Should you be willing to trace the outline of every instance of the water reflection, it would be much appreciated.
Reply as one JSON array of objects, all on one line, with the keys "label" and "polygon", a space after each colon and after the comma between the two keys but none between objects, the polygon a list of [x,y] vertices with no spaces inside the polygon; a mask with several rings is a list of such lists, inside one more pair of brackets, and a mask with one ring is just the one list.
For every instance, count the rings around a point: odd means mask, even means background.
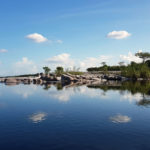
[{"label": "water reflection", "polygon": [[13,87],[13,89],[14,93],[15,93],[22,96],[23,98],[27,99],[27,98],[35,93],[37,89],[37,86],[32,84],[30,86],[28,85],[21,85]]},{"label": "water reflection", "polygon": [[131,103],[137,101],[135,102],[139,102],[141,100],[142,96],[142,94],[140,93],[133,94],[129,92],[125,92],[121,94],[121,99],[126,100],[127,100]]},{"label": "water reflection", "polygon": [[142,99],[136,103],[139,107],[140,106],[149,107],[150,105],[150,99],[142,98],[144,99]]},{"label": "water reflection", "polygon": [[120,94],[122,98],[120,99],[124,99],[130,101],[128,102],[132,102],[135,101],[138,107],[139,106],[143,106],[148,107],[150,104],[150,82],[142,81],[139,81],[135,82],[107,82],[102,84],[92,85],[88,85],[89,88],[91,88],[103,90],[104,94],[105,95],[109,90],[118,91],[119,91]]},{"label": "water reflection", "polygon": [[47,92],[44,92],[44,96],[56,99],[61,102],[68,102],[73,96],[77,95],[81,95],[86,96],[90,98],[109,99],[111,95],[110,96],[109,91],[115,91],[117,92],[115,93],[120,95],[120,100],[128,100],[130,103],[135,102],[136,105],[139,106],[143,106],[148,107],[150,104],[150,82],[114,82],[111,81],[107,82],[103,82],[98,84],[84,85],[80,86],[74,85],[63,85],[59,82],[52,83],[39,85],[29,84],[31,85],[17,85],[11,88],[15,94],[22,95],[22,97],[27,99],[30,96],[35,94],[39,88],[44,90]]},{"label": "water reflection", "polygon": [[[150,109],[144,108],[150,105],[148,90],[149,92],[149,85],[143,85],[140,83],[107,83],[102,84],[86,85],[79,86],[63,87],[59,84],[35,85],[17,85],[12,87],[0,85],[0,90],[2,94],[0,98],[0,131],[1,135],[0,142],[1,149],[6,149],[5,147],[11,145],[7,149],[19,149],[24,146],[24,142],[27,145],[26,149],[41,149],[45,147],[48,149],[102,149],[138,149],[137,147],[146,144],[150,147],[149,142],[150,132],[150,127],[149,125],[150,121],[149,117],[150,113]],[[17,140],[20,145],[19,147],[15,145]],[[138,106],[144,106],[143,110]],[[144,86],[145,90],[141,89]],[[28,100],[21,100],[25,98]]]},{"label": "water reflection", "polygon": [[127,123],[131,121],[131,118],[125,115],[118,114],[109,118],[113,123]]},{"label": "water reflection", "polygon": [[29,118],[33,123],[38,123],[43,121],[46,120],[47,114],[44,112],[40,112],[32,114]]}]

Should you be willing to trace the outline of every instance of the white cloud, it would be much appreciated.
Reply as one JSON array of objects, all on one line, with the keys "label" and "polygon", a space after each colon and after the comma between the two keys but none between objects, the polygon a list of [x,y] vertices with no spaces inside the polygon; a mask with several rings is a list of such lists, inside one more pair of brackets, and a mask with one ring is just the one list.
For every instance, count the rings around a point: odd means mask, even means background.
[{"label": "white cloud", "polygon": [[5,49],[0,49],[0,53],[5,53],[9,51]]},{"label": "white cloud", "polygon": [[38,33],[32,33],[34,34],[30,34],[25,37],[29,39],[30,39],[37,43],[42,43],[48,41],[48,39],[42,35]]},{"label": "white cloud", "polygon": [[53,40],[49,40],[41,34],[37,33],[33,33],[28,35],[25,37],[37,43],[41,43],[45,42],[52,43],[62,44],[64,42],[61,40],[55,40],[57,41]]},{"label": "white cloud", "polygon": [[30,116],[29,119],[34,123],[38,123],[44,121],[46,118],[47,114],[43,112],[38,112],[40,113],[36,113]]},{"label": "white cloud", "polygon": [[108,38],[117,39],[123,39],[128,37],[132,35],[126,31],[111,31],[113,32],[109,32],[107,35]]},{"label": "white cloud", "polygon": [[125,115],[118,114],[118,115],[113,116],[109,118],[113,123],[127,123],[131,121],[131,118]]},{"label": "white cloud", "polygon": [[56,43],[61,44],[64,42],[61,40],[56,40]]},{"label": "white cloud", "polygon": [[110,63],[110,59],[113,57],[111,56],[100,55],[99,57],[89,57],[82,61],[80,61],[79,66],[82,70],[84,70],[88,68],[89,67],[96,67],[101,65],[101,61],[102,63],[103,61],[107,63],[109,61]]},{"label": "white cloud", "polygon": [[33,73],[37,73],[38,72],[38,68],[37,67],[33,61],[28,59],[27,57],[23,57],[21,61],[16,62],[13,66],[14,73],[17,74],[27,74],[30,73],[28,74]]},{"label": "white cloud", "polygon": [[60,55],[54,56],[52,57],[47,59],[46,62],[50,64],[54,64],[53,65],[54,68],[58,66],[67,67],[68,68],[72,68],[73,67],[75,63],[73,59],[70,58],[70,54],[64,53],[62,54],[58,54]]},{"label": "white cloud", "polygon": [[89,67],[96,67],[101,65],[101,62],[105,61],[106,63],[109,62],[110,64],[112,56],[109,56],[101,55],[97,57],[89,57],[82,60],[76,60],[72,58],[71,58],[70,54],[66,53],[62,53],[64,54],[60,54],[56,56],[54,56],[52,57],[47,59],[46,62],[48,63],[55,68],[55,67],[60,66],[64,67],[65,68],[69,68],[73,69],[74,66],[78,68],[81,68],[79,69],[84,71]]},{"label": "white cloud", "polygon": [[120,55],[120,58],[124,61],[126,61],[130,63],[132,61],[136,62],[137,63],[143,62],[142,61],[142,59],[136,56],[131,52],[129,52],[128,55]]}]

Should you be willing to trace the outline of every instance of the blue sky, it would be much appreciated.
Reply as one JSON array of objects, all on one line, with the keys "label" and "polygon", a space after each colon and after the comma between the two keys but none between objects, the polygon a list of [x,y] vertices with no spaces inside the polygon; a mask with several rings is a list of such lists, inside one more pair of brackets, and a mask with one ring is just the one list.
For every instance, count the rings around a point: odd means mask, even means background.
[{"label": "blue sky", "polygon": [[105,61],[109,64],[116,64],[120,61],[138,60],[134,57],[134,53],[141,50],[150,52],[150,47],[149,43],[150,37],[150,0],[128,0],[124,1],[112,0],[37,0],[0,0],[0,68],[1,70],[0,75],[5,75],[16,74],[42,72],[41,67],[46,65],[53,69],[57,66],[62,66],[66,68],[70,68],[73,66],[80,67],[83,71],[86,67],[99,66],[102,61]]}]

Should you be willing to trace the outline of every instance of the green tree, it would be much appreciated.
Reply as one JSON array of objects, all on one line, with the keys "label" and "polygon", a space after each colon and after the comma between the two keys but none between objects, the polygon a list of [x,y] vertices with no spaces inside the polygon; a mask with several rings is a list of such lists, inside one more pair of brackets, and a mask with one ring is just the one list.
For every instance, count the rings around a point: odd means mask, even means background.
[{"label": "green tree", "polygon": [[45,73],[46,74],[47,74],[52,70],[48,67],[47,66],[43,67],[43,69]]},{"label": "green tree", "polygon": [[125,64],[123,61],[118,63],[120,66],[124,66]]},{"label": "green tree", "polygon": [[144,64],[145,62],[145,61],[150,59],[150,53],[146,52],[139,52],[134,55],[142,59]]},{"label": "green tree", "polygon": [[105,66],[106,64],[106,62],[101,62],[102,66]]},{"label": "green tree", "polygon": [[55,71],[55,72],[58,76],[62,74],[64,71],[63,67],[59,66],[58,66]]}]

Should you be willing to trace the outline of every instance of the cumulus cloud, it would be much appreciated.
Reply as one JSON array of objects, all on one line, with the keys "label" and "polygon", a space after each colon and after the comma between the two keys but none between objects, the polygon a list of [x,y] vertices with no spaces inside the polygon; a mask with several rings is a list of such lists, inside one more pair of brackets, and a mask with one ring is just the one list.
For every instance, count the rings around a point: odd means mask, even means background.
[{"label": "cumulus cloud", "polygon": [[109,118],[113,123],[127,123],[131,121],[131,118],[125,115],[118,114],[118,115],[113,116]]},{"label": "cumulus cloud", "polygon": [[129,52],[128,55],[120,55],[120,58],[124,61],[126,61],[130,63],[132,61],[136,62],[137,63],[143,62],[142,61],[142,59],[136,56],[131,52]]},{"label": "cumulus cloud", "polygon": [[113,57],[111,56],[109,56],[101,55],[97,57],[89,57],[81,61],[80,60],[79,67],[83,70],[84,70],[89,67],[96,67],[102,65],[99,63],[103,62],[107,62],[106,63],[109,61],[111,61],[109,60]]},{"label": "cumulus cloud", "polygon": [[71,58],[70,54],[66,53],[62,53],[64,54],[61,54],[51,57],[46,60],[47,63],[51,64],[54,68],[58,66],[63,66],[61,67],[73,69],[73,67],[81,68],[79,69],[84,71],[89,67],[94,67],[102,65],[100,63],[104,61],[106,62],[110,62],[110,61],[112,57],[113,56],[109,56],[101,55],[97,57],[89,57],[82,60],[76,60],[72,58]]},{"label": "cumulus cloud", "polygon": [[38,123],[44,121],[46,118],[47,114],[43,112],[38,112],[40,113],[36,113],[30,116],[29,119],[34,123]]},{"label": "cumulus cloud", "polygon": [[92,89],[85,86],[80,86],[78,87],[68,87],[64,88],[61,90],[59,90],[59,91],[53,88],[51,88],[48,94],[48,97],[55,99],[61,102],[68,102],[71,98],[72,97],[75,95],[79,94],[80,95],[84,95],[92,99],[92,98],[107,99],[108,97],[108,95],[103,95],[100,91],[102,90]]},{"label": "cumulus cloud", "polygon": [[128,37],[132,35],[126,31],[111,31],[113,32],[109,32],[107,35],[108,38],[117,39],[123,39]]},{"label": "cumulus cloud", "polygon": [[0,49],[0,53],[5,53],[9,51],[5,49]]},{"label": "cumulus cloud", "polygon": [[74,60],[70,58],[70,54],[66,53],[62,53],[64,54],[61,54],[51,57],[46,60],[47,63],[52,64],[53,64],[53,67],[60,66],[64,67],[71,68],[73,67],[75,63]]},{"label": "cumulus cloud", "polygon": [[131,103],[135,101],[138,102],[142,99],[142,94],[141,93],[137,93],[133,95],[134,94],[128,93],[123,94],[121,97],[123,100],[127,100]]},{"label": "cumulus cloud", "polygon": [[73,89],[71,88],[67,88],[69,89],[64,89],[60,91],[55,90],[51,90],[49,93],[49,96],[55,99],[56,99],[61,102],[66,102],[70,100],[70,97],[74,95],[75,94]]},{"label": "cumulus cloud", "polygon": [[61,40],[50,40],[45,37],[41,34],[37,33],[34,33],[27,35],[26,38],[32,40],[33,42],[40,43],[48,42],[49,43],[54,43],[61,44],[64,42]]},{"label": "cumulus cloud", "polygon": [[38,68],[37,67],[33,61],[28,59],[27,57],[23,57],[21,61],[16,62],[13,66],[14,73],[17,74],[27,74],[30,73],[28,74],[33,73],[37,73],[38,72]]},{"label": "cumulus cloud", "polygon": [[30,34],[25,37],[27,38],[34,41],[34,42],[38,43],[42,43],[48,41],[48,39],[42,35],[38,33],[32,33],[34,34]]},{"label": "cumulus cloud", "polygon": [[30,86],[28,85],[22,85],[16,86],[13,88],[13,92],[18,95],[20,95],[25,99],[26,99],[30,96],[34,94],[35,94],[36,90],[37,90],[37,86],[32,84]]},{"label": "cumulus cloud", "polygon": [[[69,68],[73,69],[74,66],[78,68],[80,68],[80,70],[85,71],[87,68],[92,67],[97,67],[101,65],[101,62],[105,62],[109,65],[114,65],[118,62],[116,61],[125,61],[127,63],[131,63],[129,62],[133,61],[137,63],[143,62],[142,61],[142,59],[136,56],[132,52],[128,52],[128,54],[126,55],[120,55],[120,57],[121,58],[110,55],[100,55],[96,57],[89,57],[82,59],[76,59],[72,58],[70,54],[66,53],[64,53],[51,57],[45,60],[51,67],[54,67],[51,69],[55,69],[55,67],[60,66],[64,67],[65,68]],[[137,51],[140,52],[142,52],[142,50]]]}]

